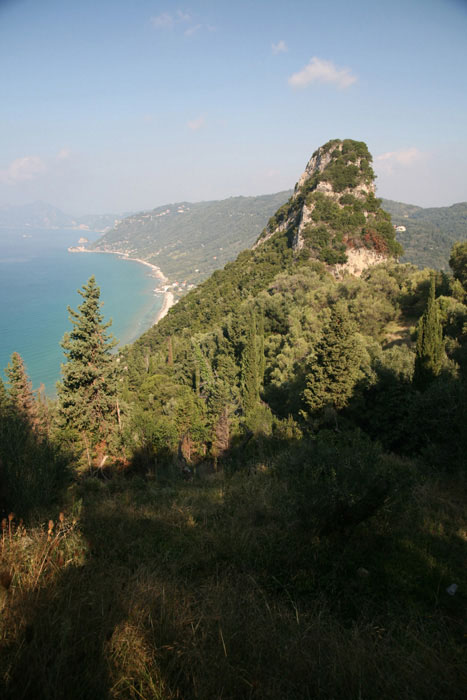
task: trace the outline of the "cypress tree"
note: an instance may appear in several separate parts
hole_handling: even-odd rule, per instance
[[[261,309],[261,314],[258,321],[257,328],[257,336],[256,340],[257,348],[258,377],[258,394],[261,390],[263,385],[264,379],[264,375],[266,366],[266,362],[264,348],[264,317]]]
[[[356,327],[350,318],[347,310],[342,304],[335,304],[332,309],[329,322],[324,326],[322,336],[316,347],[315,353],[308,365],[306,388],[303,393],[303,397],[308,408],[313,412],[318,411],[328,406],[340,410],[346,406],[357,382],[361,375]]]
[[[442,365],[444,353],[444,345],[442,335],[442,328],[439,316],[438,307],[435,298],[435,281],[434,276],[431,277],[429,294],[426,308],[419,322],[417,330],[417,344],[413,383],[419,388],[423,389],[440,373]]]
[[[61,344],[65,352],[67,362],[62,365],[62,381],[58,383],[59,411],[62,423],[78,436],[86,456],[87,464],[91,467],[95,448],[101,442],[106,449],[110,436],[117,426],[116,363],[111,351],[117,342],[111,335],[106,333],[112,321],[105,323],[101,313],[100,290],[93,275],[78,293],[84,298],[82,304],[78,306],[78,311],[68,308],[73,329],[70,333],[66,333]]]
[[[37,407],[30,380],[27,374],[22,357],[16,352],[14,352],[5,371],[8,378],[8,393],[10,404],[17,412],[22,417],[29,423],[31,427],[36,427],[38,418],[37,413]]]
[[[251,313],[247,325],[243,348],[241,366],[243,408],[246,416],[255,408],[259,400],[259,385],[258,356],[255,315]]]

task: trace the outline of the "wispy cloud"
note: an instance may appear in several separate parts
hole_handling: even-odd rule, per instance
[[[207,24],[205,25],[196,21],[194,17],[188,12],[179,9],[174,12],[163,12],[156,16],[152,16],[150,19],[151,24],[158,30],[164,30],[177,28],[186,36],[192,36],[197,33],[202,29],[212,32],[216,29],[214,26]]]
[[[415,147],[408,147],[410,148],[384,153],[375,157],[375,164],[379,164],[380,169],[389,174],[393,173],[395,168],[400,167],[406,168],[410,167],[421,160],[426,154]]]
[[[275,54],[283,53],[288,51],[288,48],[285,41],[284,40],[280,40],[277,44],[272,43],[271,47],[272,49],[272,53]]]
[[[307,65],[300,71],[291,75],[288,81],[291,86],[295,88],[303,88],[314,83],[327,83],[332,84],[341,89],[348,88],[357,81],[357,77],[353,75],[350,68],[346,67],[339,68],[331,61],[313,57]]]
[[[193,120],[189,120],[187,123],[187,127],[191,130],[193,131],[197,131],[204,127],[206,123],[205,117],[203,116],[199,116],[199,117]]]
[[[151,23],[154,27],[158,29],[171,28],[174,24],[174,18],[170,13],[164,12],[159,15],[150,18]]]
[[[190,22],[192,19],[191,15],[187,12],[185,12],[179,9],[176,13],[176,17],[178,21],[183,22]]]
[[[0,172],[0,182],[12,185],[26,181],[35,179],[47,171],[47,167],[44,161],[39,156],[25,156],[12,161],[6,169]]]
[[[61,148],[58,153],[56,157],[57,161],[62,161],[70,159],[71,153],[70,149],[66,148]]]
[[[4,170],[0,170],[0,184],[15,185],[35,180],[45,175],[56,174],[63,171],[63,165],[70,160],[72,153],[68,147],[62,147],[55,155],[44,158],[34,155],[25,156],[14,159]]]
[[[186,29],[184,33],[187,36],[192,36],[202,28],[202,25],[200,24],[195,24],[197,25],[193,25]]]

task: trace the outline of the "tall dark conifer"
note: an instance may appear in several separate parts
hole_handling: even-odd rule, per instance
[[[350,318],[347,310],[343,304],[337,304],[332,308],[329,322],[324,326],[321,340],[318,343],[313,357],[308,364],[307,385],[303,393],[304,400],[311,412],[318,411],[326,407],[330,407],[340,410],[346,406],[357,382],[361,375],[358,347],[358,341],[355,334],[356,326]]]
[[[256,341],[257,351],[258,377],[258,392],[260,392],[263,386],[266,363],[264,348],[264,316],[262,310],[258,320],[257,327]]]
[[[8,378],[8,394],[10,403],[13,409],[31,425],[31,427],[36,427],[38,418],[36,401],[33,392],[31,382],[27,374],[22,357],[16,352],[14,352],[5,371]]]
[[[254,409],[258,402],[259,398],[259,379],[258,356],[255,315],[251,312],[246,330],[242,355],[241,369],[242,379],[242,396],[244,413],[247,415]]]
[[[78,293],[82,296],[83,302],[76,311],[68,307],[73,328],[71,332],[65,334],[62,343],[67,361],[62,366],[62,381],[58,384],[59,410],[63,424],[70,428],[81,441],[88,465],[92,465],[96,446],[100,444],[106,449],[110,437],[117,426],[116,358],[111,354],[111,349],[118,343],[107,331],[112,321],[105,323],[101,313],[100,290],[93,275]]]
[[[426,308],[419,322],[417,330],[417,344],[413,383],[419,388],[423,389],[440,373],[444,355],[444,345],[442,335],[442,328],[439,316],[438,307],[435,298],[435,281],[434,276],[431,276],[430,289]]]

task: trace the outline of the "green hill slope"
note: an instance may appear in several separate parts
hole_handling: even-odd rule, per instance
[[[293,191],[285,191],[274,194],[255,197],[235,197],[224,200],[194,203],[182,202],[127,216],[90,247],[94,249],[115,252],[119,251],[158,265],[171,280],[188,281],[197,285],[215,270],[223,267],[245,249],[253,245],[271,217],[277,215],[280,223],[284,215],[285,205]],[[382,199],[382,208],[391,215],[394,225],[406,227],[406,231],[397,232],[397,239],[404,249],[403,262],[410,262],[422,268],[447,269],[450,249],[455,241],[467,239],[467,203],[454,204],[450,207],[428,208]],[[337,260],[339,253],[340,223],[349,224],[355,238],[355,225],[361,217],[363,202],[356,206],[349,199],[346,212],[337,212],[338,199],[346,198],[342,191],[335,202],[319,213],[321,219],[314,228],[315,247],[330,248],[322,243],[329,238],[334,241],[331,250],[321,251],[321,256]],[[328,233],[319,241],[319,234],[325,227]],[[319,192],[313,198],[322,198]],[[380,226],[385,224],[381,216]]]
[[[454,242],[467,240],[467,202],[458,203],[448,207],[424,208],[383,199],[383,208],[390,213],[394,224],[398,226],[404,226],[406,231],[398,232],[397,236],[405,251],[402,261],[411,262],[420,267],[431,267],[437,269],[447,270],[450,251]]]
[[[255,241],[271,215],[286,201],[291,192],[286,191],[270,195],[251,197],[234,197],[226,200],[195,203],[182,203],[166,205],[125,218],[94,244],[93,249],[111,252],[119,251],[155,264],[172,280],[187,281],[197,284],[207,277],[215,270],[222,267]]]

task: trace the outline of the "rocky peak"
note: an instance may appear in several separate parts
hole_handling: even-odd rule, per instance
[[[314,152],[297,184],[291,198],[271,219],[255,245],[259,245],[276,235],[287,235],[288,242],[295,251],[327,263],[337,275],[346,270],[358,275],[367,266],[401,254],[402,249],[395,239],[393,227],[389,215],[381,209],[381,201],[375,197],[374,173],[371,166],[372,158],[365,143],[356,141],[335,139],[322,146]]]

